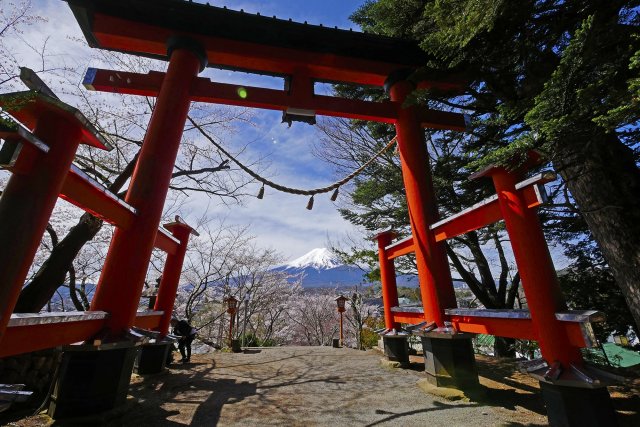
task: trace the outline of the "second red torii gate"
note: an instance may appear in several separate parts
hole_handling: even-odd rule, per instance
[[[61,158],[72,159],[79,141],[68,136],[84,135],[81,141],[102,149],[110,147],[78,110],[60,101],[52,94],[30,91],[0,95],[0,104],[4,109],[20,120],[21,125],[5,117],[7,125],[0,129],[0,137],[6,141],[1,150],[3,154],[11,154],[9,162],[3,162],[3,168],[13,173],[0,200],[1,234],[5,241],[12,241],[13,245],[5,247],[12,252],[2,255],[0,266],[4,279],[0,291],[0,357],[7,356],[90,340],[104,329],[109,313],[98,311],[86,313],[78,312],[44,316],[26,314],[10,317],[36,250],[56,199],[60,197],[121,229],[129,230],[137,214],[136,210],[87,175],[73,164],[66,170]],[[177,217],[175,221],[157,229],[153,245],[167,253],[164,275],[159,290],[163,297],[156,305],[153,312],[137,313],[131,326],[158,331],[166,336],[189,234],[196,232]],[[29,69],[22,69],[21,79],[36,78]],[[20,125],[36,130],[35,134]]]

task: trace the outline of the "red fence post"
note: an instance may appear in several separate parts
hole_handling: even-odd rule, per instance
[[[101,310],[111,313],[106,326],[111,335],[118,335],[133,325],[147,270],[148,264],[162,213],[190,104],[190,88],[201,67],[201,57],[190,48],[177,48],[172,53],[168,68],[143,144],[125,201],[136,209],[137,213],[130,230],[116,229],[91,307],[92,310]]]
[[[79,124],[66,118],[67,114],[49,110],[37,118],[34,134],[51,148],[47,154],[25,145],[17,164],[19,171],[12,175],[0,198],[0,242],[2,242],[0,256],[0,341],[1,341],[34,257],[43,235],[82,136],[82,130]]]
[[[154,310],[164,312],[162,316],[157,330],[165,337],[168,333],[180,277],[190,235],[193,229],[186,224],[177,222],[164,225],[181,243],[175,254],[169,254],[166,259],[155,305]]]
[[[434,190],[428,160],[428,154],[424,139],[424,133],[417,115],[418,110],[416,106],[403,106],[398,109],[398,118],[395,124],[397,135],[404,183],[414,244],[423,307],[426,320],[436,322],[439,326],[443,326],[444,318],[444,309],[457,306],[445,248],[442,243],[436,243],[434,235],[429,226],[438,221],[439,217],[437,210]],[[402,104],[415,88],[409,81],[397,81],[393,82],[388,80],[389,92],[392,101]]]
[[[510,238],[516,262],[529,308],[535,334],[539,337],[539,343],[543,357],[551,364],[558,361],[566,368],[570,363],[581,364],[582,360],[579,350],[570,344],[564,327],[560,326],[554,314],[566,308],[557,279],[556,273],[536,210],[528,208],[520,193],[516,190],[517,174],[508,172],[502,168],[495,168],[487,173],[492,177],[507,231]]]
[[[393,314],[390,307],[399,306],[394,261],[389,259],[384,248],[391,244],[392,240],[395,236],[395,233],[391,231],[386,231],[377,235],[378,250],[380,270],[380,277],[382,289],[382,294],[384,310],[385,328],[390,329],[399,329],[400,325],[393,320]]]

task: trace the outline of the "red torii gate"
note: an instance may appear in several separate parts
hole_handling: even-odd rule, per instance
[[[404,100],[417,87],[406,78],[425,61],[425,55],[415,44],[383,37],[306,25],[180,1],[166,0],[153,2],[153,8],[145,1],[94,1],[68,0],[90,46],[155,58],[170,57],[168,73],[151,72],[147,75],[90,69],[83,82],[87,88],[126,94],[158,96],[157,103],[126,201],[141,210],[141,219],[159,217],[190,102],[197,101],[282,110],[288,116],[319,114],[380,121],[396,124],[414,235],[419,243],[416,252],[421,280],[429,286],[423,286],[423,300],[440,300],[442,309],[430,313],[441,323],[444,308],[455,307],[455,297],[450,286],[451,280],[445,253],[435,241],[426,225],[435,220],[436,211],[422,130],[423,126],[440,129],[464,130],[466,125],[465,115],[415,106],[403,107]],[[91,308],[111,312],[110,329],[121,330],[130,325],[133,307],[123,307],[121,290],[110,284],[125,281],[122,265],[127,265],[127,282],[136,284],[125,291],[126,301],[135,301],[141,292],[144,268],[134,260],[150,253],[149,238],[153,230],[140,224],[135,235],[117,230]],[[285,76],[289,87],[282,91],[252,87],[214,83],[196,75],[208,63],[216,67]],[[332,81],[389,87],[392,100],[384,102],[371,102],[316,95],[313,90],[315,81]],[[445,79],[419,82],[421,86],[448,89],[460,88],[461,84]]]
[[[453,320],[445,310],[455,309],[456,303],[444,246],[432,228],[438,217],[422,128],[465,130],[465,117],[461,114],[431,110],[415,105],[403,105],[416,86],[452,90],[461,89],[461,83],[433,75],[414,82],[411,78],[415,70],[426,62],[425,54],[413,43],[372,35],[295,23],[177,0],[67,0],[90,46],[170,61],[167,72],[142,75],[91,69],[84,80],[88,88],[121,93],[157,96],[157,101],[125,202],[136,211],[136,216],[127,216],[128,227],[117,227],[91,308],[109,315],[103,324],[110,337],[118,337],[134,325],[147,265],[154,243],[161,214],[190,102],[196,101],[281,110],[286,119],[307,121],[316,114],[320,114],[393,123],[396,128],[412,231],[411,250],[415,252],[424,311],[420,318],[442,327],[447,319]],[[216,67],[286,77],[287,87],[281,91],[216,83],[196,77],[208,63]],[[315,95],[313,84],[318,81],[384,86],[390,94],[390,102],[370,102]],[[75,147],[59,159],[56,187],[47,190],[47,204],[57,197],[75,151]],[[2,287],[12,295],[20,289],[24,280],[20,272]],[[79,140],[77,127],[59,126],[54,130],[73,141]],[[175,279],[184,252],[167,264],[165,274]],[[155,307],[172,305],[175,289],[169,288],[159,297]],[[502,194],[510,194],[512,177],[496,181]],[[4,304],[2,329],[12,304]],[[34,210],[41,221],[45,217],[45,208]],[[527,225],[515,219],[509,227],[521,227]],[[577,360],[572,350],[562,359]],[[120,208],[119,213],[110,210],[106,216],[123,215]],[[7,267],[0,256],[0,271]],[[391,277],[391,269],[387,268],[382,275]],[[390,321],[405,321],[401,316]],[[387,292],[385,306],[390,305]]]
[[[3,255],[0,270],[3,274],[4,286],[0,287],[0,357],[28,352],[86,340],[101,331],[105,326],[107,315],[83,315],[78,313],[52,316],[45,321],[38,316],[22,315],[11,318],[12,311],[56,200],[60,197],[123,230],[131,230],[138,211],[89,177],[71,162],[79,143],[86,143],[100,149],[111,149],[109,145],[79,111],[57,99],[47,88],[41,86],[38,91],[30,91],[0,95],[0,103],[7,112],[11,112],[21,123],[10,123],[0,130],[0,136],[6,141],[2,151],[8,161],[2,166],[13,173],[0,199],[0,240],[14,243],[2,249],[11,251]],[[162,297],[152,313],[138,314],[130,325],[148,329],[156,329],[166,336],[174,302],[174,298],[189,235],[195,231],[179,220],[156,229],[152,245],[168,253],[163,279],[158,290]],[[22,69],[22,78],[28,81],[38,78],[26,69]]]
[[[416,159],[427,158],[420,131],[423,125],[441,129],[465,129],[465,117],[460,114],[436,111],[418,107],[403,108],[402,104],[414,85],[404,80],[412,70],[424,61],[424,53],[413,44],[387,38],[280,21],[181,1],[165,0],[152,2],[119,0],[115,1],[68,1],[91,46],[162,58],[170,58],[168,73],[152,73],[148,77],[127,75],[123,81],[103,70],[88,74],[87,84],[99,85],[101,77],[107,76],[107,87],[123,93],[141,93],[157,95],[158,99],[125,200],[121,201],[94,185],[89,185],[77,170],[69,170],[80,136],[98,135],[85,129],[86,120],[76,123],[76,116],[48,112],[31,124],[34,132],[53,147],[47,158],[36,155],[37,167],[28,169],[19,164],[15,171],[28,171],[25,175],[15,174],[0,203],[0,212],[4,211],[0,234],[8,240],[19,242],[17,250],[0,260],[0,270],[5,280],[0,290],[6,297],[0,302],[2,350],[5,355],[89,339],[98,332],[110,341],[125,337],[133,325],[164,328],[168,320],[157,321],[159,313],[139,319],[136,314],[150,253],[157,240],[162,248],[166,240],[157,230],[189,105],[192,100],[223,102],[236,105],[281,109],[290,118],[320,114],[403,123],[399,140],[401,153],[407,160],[408,187],[415,195],[413,207],[418,223],[432,201],[433,190],[424,166]],[[24,282],[27,270],[58,194],[117,226],[89,315],[65,316],[45,325],[28,320],[11,320],[12,325],[5,333],[18,293]],[[243,97],[237,88],[212,83],[196,77],[208,61],[218,66],[287,76],[288,88],[284,91],[245,87]],[[362,84],[398,86],[390,102],[375,103],[314,95],[313,84],[316,80],[349,82]],[[171,277],[176,279],[182,254],[168,260],[156,307],[169,316],[177,284],[163,286]],[[27,203],[22,216],[11,209],[24,195],[39,194],[35,204]],[[435,80],[420,85],[450,89],[460,86],[453,82]],[[194,33],[194,22],[217,21],[218,26],[200,25],[204,33]],[[18,224],[25,217],[35,221],[27,234]],[[40,93],[37,105],[51,103],[53,98]],[[246,28],[255,29],[249,40],[242,40]],[[18,344],[26,334],[31,334],[30,345]],[[445,261],[437,269],[449,274]],[[275,32],[268,31],[274,23],[280,28]],[[120,361],[125,376],[127,362]],[[85,402],[79,409],[92,410]],[[332,44],[329,48],[325,45],[327,36]],[[226,38],[214,33],[221,29]],[[31,158],[23,155],[18,163]],[[417,227],[416,235],[424,235]]]
[[[0,137],[5,141],[0,152],[0,166],[11,171],[12,175],[0,198],[0,239],[4,242],[0,271],[3,281],[0,287],[0,357],[8,356],[82,342],[90,344],[65,347],[55,394],[51,399],[50,415],[59,417],[100,412],[123,402],[135,357],[139,354],[138,372],[150,373],[162,370],[170,344],[166,339],[182,265],[189,237],[193,229],[178,219],[158,229],[159,221],[155,223],[151,244],[168,253],[155,311],[137,312],[139,296],[127,307],[133,307],[132,317],[126,327],[118,331],[107,329],[113,312],[101,311],[11,315],[57,198],[61,197],[129,233],[133,233],[140,212],[86,175],[72,163],[79,144],[84,143],[102,149],[111,149],[107,142],[78,110],[63,102],[29,69],[21,69],[21,79],[33,90],[0,95],[0,104],[5,112],[9,112],[19,123],[6,116],[1,124]],[[90,387],[95,394],[77,396],[77,381],[87,381],[96,380]],[[93,360],[96,374],[85,377],[82,372],[78,375],[75,368],[87,364],[87,360]],[[137,262],[148,264],[149,258]]]

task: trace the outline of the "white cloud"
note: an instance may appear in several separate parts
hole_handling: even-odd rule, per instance
[[[352,226],[340,217],[334,204],[329,200],[330,194],[315,195],[313,209],[309,211],[306,207],[309,197],[282,193],[266,187],[264,199],[260,200],[255,197],[248,197],[243,206],[209,205],[209,200],[201,196],[193,197],[186,209],[193,211],[189,216],[192,222],[207,209],[210,215],[225,217],[227,223],[240,225],[251,224],[251,231],[256,237],[257,242],[262,246],[276,248],[287,259],[293,259],[315,248],[326,246],[327,236],[334,238],[352,230]],[[310,188],[327,185],[329,179],[314,179],[279,172],[273,179],[283,185],[302,188]],[[255,183],[253,192],[257,195],[260,185]]]

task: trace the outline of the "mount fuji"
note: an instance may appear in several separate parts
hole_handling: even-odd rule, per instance
[[[356,285],[365,283],[364,276],[365,272],[358,267],[341,264],[337,257],[330,249],[324,248],[316,248],[304,255],[275,268],[273,270],[282,271],[295,276],[302,277],[302,286],[305,288],[351,287]]]
[[[340,266],[341,265],[336,255],[330,250],[326,248],[316,248],[304,255],[285,264],[284,266],[286,269],[313,268],[318,270],[323,269],[332,269]]]

